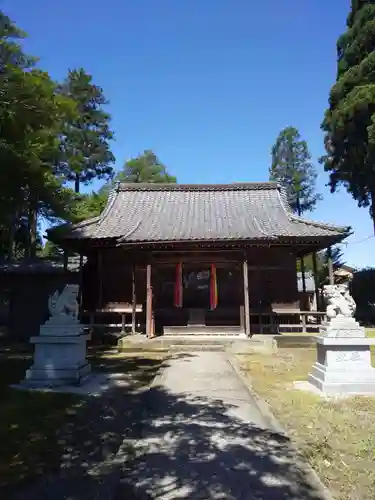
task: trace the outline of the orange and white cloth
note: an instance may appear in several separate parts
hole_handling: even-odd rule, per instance
[[[218,299],[217,278],[216,267],[213,263],[211,266],[210,273],[210,306],[211,310],[217,309],[216,308],[218,304]]]

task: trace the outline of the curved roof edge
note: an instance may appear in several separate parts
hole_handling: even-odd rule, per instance
[[[297,215],[293,212],[287,198],[286,189],[280,186],[279,187],[279,195],[281,203],[288,217],[291,221],[303,224],[306,224],[310,226],[324,229],[349,235],[352,230],[350,226],[340,226],[325,222],[321,221],[313,221]]]

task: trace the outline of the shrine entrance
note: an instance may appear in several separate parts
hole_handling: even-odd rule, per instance
[[[196,264],[187,264],[183,269],[182,285],[183,289],[182,298],[182,307],[190,309],[210,309],[210,271],[209,267]]]

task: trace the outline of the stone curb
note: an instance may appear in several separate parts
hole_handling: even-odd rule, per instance
[[[263,400],[253,391],[249,385],[249,381],[243,374],[237,360],[231,354],[226,352],[228,361],[240,379],[247,389],[257,405],[260,412],[269,423],[273,431],[289,439],[291,448],[296,452],[297,456],[301,456],[297,448],[286,432],[279,423],[273,414],[268,404]],[[315,471],[305,460],[300,460],[299,467],[309,478],[311,483],[319,492],[321,496],[321,500],[334,500],[332,495],[326,486],[324,485]]]
[[[265,401],[261,400],[257,394],[253,391],[249,385],[249,381],[243,374],[241,370],[240,366],[238,362],[233,356],[233,355],[227,352],[227,358],[230,364],[243,384],[246,388],[255,402],[260,412],[270,425],[272,431],[282,435],[288,437],[286,433],[273,414],[270,409],[269,405]]]

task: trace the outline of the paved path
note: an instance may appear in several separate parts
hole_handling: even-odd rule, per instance
[[[128,498],[127,483],[135,498],[166,500],[191,499],[215,499],[238,500],[265,499],[269,500],[296,499],[319,499],[326,498],[314,478],[299,460],[286,438],[275,432],[260,411],[255,401],[229,362],[225,353],[211,352],[199,352],[192,354],[181,354],[167,362],[167,366],[151,388],[148,401],[148,417],[142,438],[136,446],[136,457],[129,463],[124,472],[124,481],[116,499]]]

